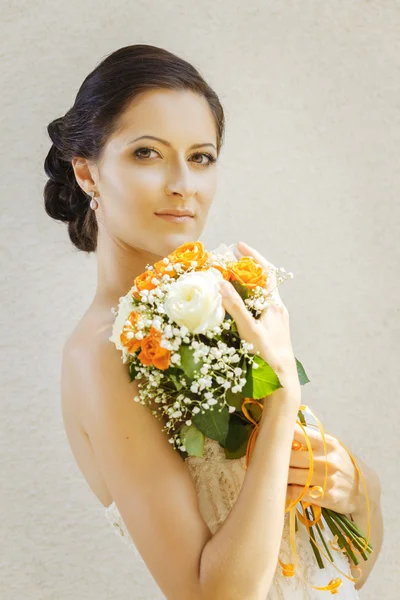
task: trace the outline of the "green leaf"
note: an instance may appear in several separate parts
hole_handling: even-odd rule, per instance
[[[171,375],[170,373],[170,377],[175,386],[176,390],[178,391],[182,389],[183,385],[179,380],[177,375],[172,373]]]
[[[237,326],[235,321],[233,321],[231,325],[231,331],[234,333],[238,333],[238,331]]]
[[[241,411],[241,407],[243,400],[244,397],[242,392],[234,393],[233,393],[231,389],[227,389],[226,391],[225,398],[226,402],[230,405],[234,406],[237,411]]]
[[[245,456],[249,438],[252,431],[253,427],[250,423],[246,424],[236,415],[233,412],[230,417],[228,434],[224,446],[225,457],[229,459],[236,459]]]
[[[169,366],[168,369],[164,370],[164,382],[171,382],[177,391],[181,390],[184,386],[180,380],[182,377],[183,373],[181,368],[174,366]],[[168,383],[164,383],[165,386]]]
[[[212,439],[220,442],[220,444],[224,445],[228,433],[229,423],[229,416],[230,414],[227,407],[225,406],[221,409],[218,404],[213,406],[213,410],[209,409],[204,409],[204,414],[198,413],[192,416],[192,421],[201,432],[206,436]]]
[[[179,351],[181,358],[181,363],[180,367],[188,378],[194,379],[196,374],[200,374],[200,370],[204,364],[204,360],[200,359],[195,363],[193,356],[194,352],[195,351],[186,344],[181,344]]]
[[[130,380],[131,382],[135,380],[138,374],[138,368],[134,363],[130,363],[129,366],[129,370]]]
[[[189,426],[183,425],[180,431],[180,437],[182,444],[186,447],[186,451],[189,456],[193,456],[202,457],[204,449],[204,436],[202,432],[198,430],[193,423]]]
[[[246,383],[241,392],[244,397],[249,397],[255,399],[260,399],[269,395],[277,389],[283,387],[281,384],[277,375],[269,365],[258,355],[254,355],[254,362],[258,364],[258,368],[254,369],[251,363],[248,364],[246,376]]]
[[[299,419],[301,423],[305,426],[307,425],[303,412],[300,409],[298,412]]]
[[[250,296],[250,291],[248,287],[243,285],[237,280],[230,282],[241,297],[243,301],[249,298]]]
[[[295,358],[296,362],[297,370],[299,378],[300,384],[303,385],[304,385],[310,381],[307,375],[306,374],[303,366],[297,358]]]

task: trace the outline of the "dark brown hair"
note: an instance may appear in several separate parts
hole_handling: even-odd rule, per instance
[[[110,54],[86,77],[78,91],[74,104],[63,117],[56,118],[46,128],[53,143],[44,162],[44,169],[49,179],[44,186],[44,203],[47,214],[55,219],[68,223],[68,230],[71,241],[78,249],[89,253],[96,251],[98,227],[95,213],[89,206],[90,198],[77,183],[71,161],[79,156],[95,162],[100,158],[107,140],[117,129],[120,117],[137,94],[153,89],[191,90],[204,97],[208,102],[215,120],[217,132],[217,149],[218,154],[223,142],[225,122],[223,109],[217,95],[207,83],[196,68],[183,59],[164,49],[149,45],[139,44],[121,48]]]

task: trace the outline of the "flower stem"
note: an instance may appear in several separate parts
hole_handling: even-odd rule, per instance
[[[345,516],[338,513],[332,512],[331,517],[345,532],[360,552],[365,561],[368,559],[368,555],[365,553],[367,552],[371,553],[373,550],[369,543],[365,550],[365,544],[366,538],[360,536],[349,527]]]
[[[325,568],[322,559],[320,552],[316,545],[310,540],[311,545],[315,555],[317,561],[319,566],[321,569]],[[309,526],[311,527],[308,527],[310,534],[311,537],[316,543],[315,536],[313,529],[313,526]],[[308,510],[310,509],[305,509],[306,515],[307,513],[307,518],[311,520]]]
[[[335,511],[331,511],[330,509],[325,509],[323,510],[327,510],[331,517],[331,518],[336,519],[337,517],[341,520],[345,522],[348,527],[354,534],[356,536],[366,541],[366,538],[357,526],[352,520],[348,518],[344,515],[340,513],[336,513]],[[372,550],[372,547],[369,543],[368,547]]]
[[[358,565],[358,560],[350,546],[340,530],[334,521],[328,513],[323,507],[322,509],[322,513],[330,529],[333,534],[338,536],[338,543],[341,548],[345,548],[347,553],[353,561],[355,565]]]

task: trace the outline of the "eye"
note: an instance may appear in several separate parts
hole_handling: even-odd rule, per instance
[[[134,156],[135,156],[137,160],[146,160],[152,158],[148,155],[143,157],[143,154],[154,152],[159,155],[159,154],[154,148],[148,147],[143,147],[138,149],[134,152]],[[204,162],[192,161],[203,167],[207,167],[216,162],[217,159],[208,153],[196,153],[191,156],[193,157],[201,157],[199,158],[206,157],[207,160],[208,158],[208,162]]]
[[[139,160],[151,158],[148,156],[141,156],[140,153],[145,152],[152,152],[152,151],[156,152],[156,150],[152,148],[145,147],[137,149],[134,153],[134,156]]]
[[[205,157],[208,158],[208,162],[204,163],[196,163],[199,164],[202,166],[209,166],[212,164],[216,162],[216,160],[211,154],[207,153],[197,153],[191,156]]]

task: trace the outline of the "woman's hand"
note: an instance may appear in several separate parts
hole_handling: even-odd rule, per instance
[[[261,358],[266,361],[277,374],[283,386],[286,381],[297,388],[293,392],[298,393],[300,404],[301,392],[296,363],[291,340],[289,322],[289,313],[281,298],[277,287],[276,268],[259,253],[242,242],[238,242],[238,259],[241,255],[250,257],[264,268],[267,274],[267,289],[274,303],[264,310],[259,319],[255,319],[250,313],[241,297],[232,285],[226,281],[221,282],[220,288],[223,299],[223,306],[235,321],[240,338],[252,344],[254,353],[258,352]]]
[[[323,489],[326,465],[323,440],[319,430],[309,426],[304,426],[312,448],[314,464],[313,469],[313,474],[309,490],[301,500],[347,515],[355,512],[358,505],[359,491],[359,477],[356,469],[350,457],[345,449],[335,437],[325,433],[328,470],[324,498],[312,498],[309,493],[313,486],[319,486]],[[310,466],[309,452],[305,450],[292,450],[289,468],[287,499],[292,502],[299,497],[308,478],[308,473]],[[306,446],[306,439],[300,425],[296,423],[294,435],[295,440]]]

